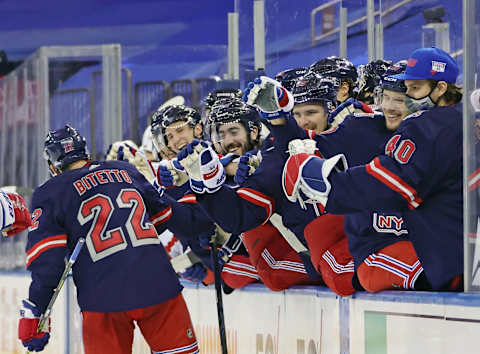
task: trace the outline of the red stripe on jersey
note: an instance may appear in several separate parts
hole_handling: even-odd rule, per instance
[[[248,188],[239,188],[236,193],[242,198],[254,204],[262,207],[266,209],[267,217],[261,224],[265,224],[270,218],[273,213],[274,207],[274,200],[266,195],[252,189]]]
[[[365,166],[368,173],[393,190],[397,192],[404,198],[408,201],[408,206],[410,209],[414,209],[422,203],[422,199],[418,197],[416,190],[409,185],[402,179],[381,165],[379,158],[377,157]]]
[[[475,190],[480,184],[480,168],[479,168],[470,175],[468,179],[468,190],[471,191]]]
[[[27,269],[33,261],[37,258],[44,252],[50,249],[57,247],[66,247],[67,243],[67,235],[65,234],[59,235],[51,236],[42,240],[38,242],[30,248],[31,249],[27,251],[26,264]]]
[[[177,200],[177,202],[184,203],[193,203],[191,204],[197,203],[196,196],[195,194],[186,194],[181,198]]]
[[[171,207],[168,207],[156,214],[150,218],[150,221],[156,226],[168,220],[172,215],[172,211]]]

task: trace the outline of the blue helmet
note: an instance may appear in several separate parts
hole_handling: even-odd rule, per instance
[[[219,131],[220,126],[231,123],[239,123],[243,125],[248,135],[255,127],[258,132],[257,139],[250,142],[254,145],[258,143],[260,138],[260,134],[262,126],[260,117],[257,110],[254,107],[247,104],[241,99],[237,98],[222,98],[215,102],[207,119],[207,136],[212,142],[216,143],[222,140]]]
[[[223,98],[218,100],[213,106],[208,118],[208,124],[213,127],[223,124],[239,122],[244,125],[247,132],[251,131],[252,127],[257,127],[260,131],[261,127],[260,117],[257,111],[254,107],[247,104],[240,98]]]
[[[297,79],[303,76],[307,73],[308,69],[308,68],[303,67],[299,67],[297,68],[293,68],[282,71],[276,74],[274,78],[276,81],[280,82],[283,87],[289,91],[292,91],[293,88]]]
[[[67,124],[64,128],[52,131],[49,131],[44,143],[44,157],[48,162],[51,165],[56,169],[61,171],[67,168],[71,164],[79,160],[89,160],[90,158],[85,138],[78,133],[77,130],[68,125]]]
[[[358,88],[357,99],[364,102],[368,104],[373,104],[373,100],[375,92],[379,86],[382,79],[388,69],[392,66],[392,62],[387,60],[377,59],[379,60],[372,61],[365,65],[359,65],[357,69],[358,75]]]
[[[201,118],[200,114],[196,109],[182,105],[169,105],[154,112],[151,118],[151,128],[153,143],[157,151],[161,151],[162,147],[168,145],[168,140],[166,134],[167,127],[171,124],[179,121],[184,122],[185,126],[188,126],[193,129],[197,124],[201,123]]]
[[[341,80],[351,80],[355,85],[357,81],[358,75],[355,65],[347,59],[334,56],[330,56],[317,61],[310,65],[310,70],[322,76],[328,76],[335,77]]]
[[[313,72],[309,72],[303,77],[297,80],[292,90],[295,105],[297,104],[312,103],[319,103],[323,105],[327,113],[331,111],[336,105],[337,92],[339,85],[339,80],[332,77],[323,77]]]
[[[403,79],[396,77],[396,75],[403,74],[405,71],[407,66],[407,62],[405,59],[394,64],[388,69],[385,72],[381,80],[380,85],[383,90],[387,90],[405,93],[407,90]]]
[[[234,88],[224,88],[222,89],[217,89],[213,91],[210,92],[206,97],[204,101],[205,105],[205,109],[211,109],[217,100],[219,100],[223,98],[242,98],[242,90]]]

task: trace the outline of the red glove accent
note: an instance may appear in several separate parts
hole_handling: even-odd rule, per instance
[[[47,332],[37,332],[39,322],[39,318],[22,318],[19,320],[18,333],[18,337],[22,342],[26,342],[31,340],[34,338],[40,338],[44,337]],[[51,329],[50,324],[50,317],[47,322],[48,322],[48,332]]]
[[[359,101],[360,102],[362,107],[361,108],[363,112],[368,113],[374,113],[374,112],[368,105],[363,102]]]
[[[27,228],[32,225],[31,215],[22,196],[16,193],[7,193],[8,197],[12,202],[14,208],[15,218],[15,222],[7,232],[7,236],[12,236],[20,232],[21,232]]]

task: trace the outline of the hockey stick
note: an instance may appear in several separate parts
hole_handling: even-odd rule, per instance
[[[71,255],[67,263],[66,263],[64,271],[56,288],[55,289],[51,299],[46,309],[40,318],[38,326],[37,332],[42,332],[45,324],[50,315],[52,308],[67,277],[81,250],[85,243],[85,238],[79,238]]]
[[[51,299],[44,312],[40,317],[39,323],[37,329],[38,333],[45,331],[44,327],[50,315],[52,308],[67,277],[81,250],[85,243],[85,238],[79,238],[71,255],[65,266],[65,268],[63,273],[56,288],[55,289]],[[26,354],[30,354],[30,350],[26,350]]]
[[[311,261],[311,256],[310,252],[300,241],[295,234],[288,229],[283,225],[282,218],[278,213],[274,213],[269,220],[275,228],[279,231],[282,236],[287,242],[297,253],[301,259],[305,267],[306,272],[310,278],[315,280],[319,278],[320,276]]]
[[[214,278],[216,295],[217,311],[219,327],[219,331],[222,354],[228,354],[226,337],[226,333],[224,316],[223,305],[222,290],[221,277],[220,270],[218,262],[217,237],[217,232],[212,236],[211,247],[211,256],[213,264],[214,270]]]

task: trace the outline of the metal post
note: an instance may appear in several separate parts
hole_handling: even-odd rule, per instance
[[[232,12],[234,13],[228,13],[228,78],[232,80],[239,80],[239,18],[238,13]]]
[[[473,125],[472,122],[473,113],[469,98],[470,94],[474,88],[475,66],[474,55],[475,57],[474,43],[475,37],[472,31],[475,25],[475,6],[471,0],[463,0],[463,76],[464,80],[463,87],[464,94],[463,103],[463,187],[464,204],[463,206],[464,234],[464,291],[468,293],[471,289],[472,277],[472,272],[471,263],[473,254],[472,250],[472,246],[469,242],[469,232],[470,218],[478,214],[471,211],[472,201],[468,189],[468,179],[470,172],[474,170],[471,167],[471,155],[474,151],[474,146],[473,137],[468,133]]]
[[[11,124],[12,122],[10,133],[9,131],[10,138],[13,143],[10,148],[9,168],[10,172],[10,184],[16,185],[18,182],[16,165],[18,145],[17,143],[18,139],[18,135],[17,133],[19,128],[18,120],[20,120],[18,108],[18,77],[19,73],[15,71],[14,75],[9,75],[8,77],[10,85],[7,89],[11,94],[9,98],[8,103],[12,109],[11,112]]]
[[[103,58],[102,63],[102,70],[103,74],[102,79],[103,113],[104,132],[103,151],[105,152],[110,144],[115,141],[122,140],[122,99],[121,94],[122,90],[121,69],[121,50],[120,45],[102,45]]]
[[[367,32],[368,54],[368,61],[370,62],[374,60],[375,58],[375,40],[374,25],[375,21],[374,14],[375,9],[374,0],[367,0]]]
[[[348,10],[342,6],[340,8],[340,57],[345,58],[347,57],[347,37],[348,39],[347,30],[347,12]]]
[[[21,175],[21,183],[20,181],[22,187],[28,187],[28,164],[29,156],[28,137],[28,128],[29,124],[23,124],[22,131],[21,135],[24,143],[21,149],[21,157],[22,155],[21,162],[22,166]],[[24,98],[26,101],[28,106],[30,99],[31,90],[28,84],[28,68],[25,64],[22,71],[23,77],[22,81],[24,93]],[[28,112],[26,116],[22,118],[27,122],[30,118]]]
[[[375,59],[383,59],[384,55],[384,51],[383,30],[383,24],[381,23],[377,23],[379,24],[375,24]]]
[[[264,7],[264,0],[255,0],[253,4],[253,13],[254,45],[254,60],[255,70],[261,69],[265,69],[265,30]]]
[[[50,128],[50,109],[49,78],[49,72],[47,51],[45,47],[40,48],[38,59],[35,60],[38,64],[38,79],[41,84],[40,87],[39,94],[41,105],[39,124],[39,132],[41,136],[40,140],[43,145],[43,140],[46,136]],[[43,157],[43,149],[41,148],[37,150],[39,152],[37,157],[38,161],[38,178],[36,186],[43,183],[48,179],[49,175],[48,168]]]

